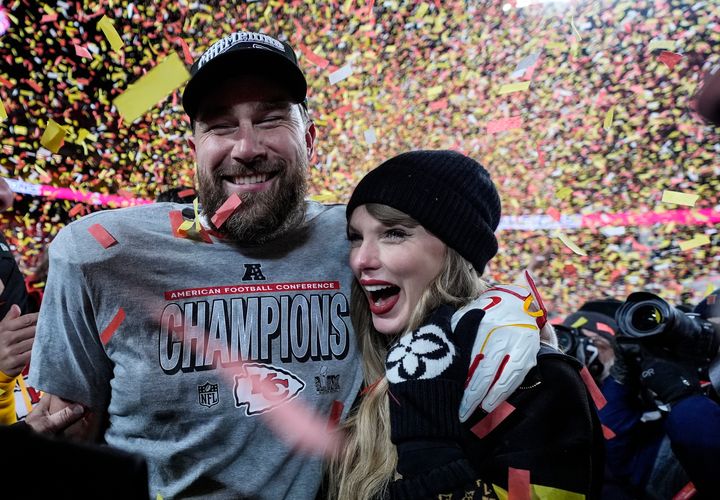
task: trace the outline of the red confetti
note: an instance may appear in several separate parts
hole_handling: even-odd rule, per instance
[[[499,132],[517,128],[520,128],[522,125],[522,117],[518,116],[506,118],[490,121],[486,124],[488,134],[493,134]]]
[[[185,61],[188,65],[192,65],[194,61],[191,53],[189,48],[187,44],[181,37],[177,37],[176,40],[181,46],[183,52],[183,56]]]
[[[448,106],[448,99],[443,99],[436,101],[432,102],[429,106],[430,111],[438,111],[436,110],[446,109]]]
[[[75,204],[72,209],[68,212],[69,217],[74,217],[84,209],[84,205],[80,204]]]
[[[504,400],[499,406],[472,427],[471,430],[477,437],[481,439],[488,435],[492,431],[517,409],[511,404]]]
[[[328,67],[330,61],[316,54],[308,47],[303,44],[299,45],[301,51],[306,58],[312,63],[324,69]]]
[[[52,22],[56,21],[58,16],[56,12],[52,14],[46,14],[41,18],[40,23]]]
[[[508,469],[508,500],[531,500],[530,474],[530,470],[517,469],[510,467]]]
[[[615,331],[608,325],[604,323],[600,322],[596,322],[596,327],[599,331],[603,331],[608,333],[614,336],[615,335]]]
[[[602,409],[607,403],[607,401],[595,382],[586,366],[584,366],[580,372],[581,377],[587,388],[598,410]]]
[[[94,57],[92,55],[86,47],[76,44],[74,45],[76,54],[77,55],[84,58],[91,59]]]
[[[332,404],[330,414],[328,419],[328,423],[327,428],[329,430],[336,428],[340,420],[344,406],[344,405],[341,401],[335,400]]]
[[[663,63],[671,70],[672,70],[677,63],[684,57],[680,54],[668,51],[662,51],[658,57],[658,60]]]
[[[612,439],[617,435],[611,429],[603,424],[601,424],[602,432],[605,439],[608,440]]]
[[[224,223],[235,211],[242,201],[237,193],[234,193],[228,197],[228,198],[221,206],[213,216],[211,220],[215,227],[220,228]]]
[[[118,311],[107,327],[103,331],[100,336],[100,339],[103,345],[106,345],[114,334],[120,325],[124,320],[126,316],[124,309],[121,306]]]
[[[93,237],[106,249],[113,245],[117,243],[117,241],[102,225],[98,224],[94,224],[87,229]]]
[[[190,188],[178,192],[178,196],[182,198],[191,196],[195,195],[195,190]]]
[[[556,221],[560,221],[561,217],[560,211],[554,207],[549,207],[546,211],[546,212],[550,217]]]
[[[672,500],[688,500],[692,498],[697,494],[697,490],[692,482],[688,482],[675,496],[674,495]]]

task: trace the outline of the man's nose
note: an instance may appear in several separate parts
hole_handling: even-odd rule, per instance
[[[265,153],[265,149],[261,137],[256,129],[249,123],[243,123],[238,128],[235,134],[232,150],[232,158],[240,163],[247,164],[251,163],[263,157]]]

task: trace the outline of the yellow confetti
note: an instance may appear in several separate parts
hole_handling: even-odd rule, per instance
[[[676,191],[668,190],[664,190],[662,197],[662,202],[676,204],[681,205],[694,206],[696,202],[700,195],[694,194],[690,194]]]
[[[157,493],[156,496],[156,500],[163,500],[163,496],[159,493]]]
[[[690,250],[710,243],[710,239],[707,235],[703,234],[698,234],[690,240],[679,242],[679,246],[682,251]]]
[[[666,50],[670,51],[674,51],[675,47],[675,42],[668,40],[652,40],[649,45],[649,50],[652,51],[658,49]]]
[[[62,145],[67,134],[67,130],[52,119],[50,119],[46,127],[40,140],[41,145],[52,152],[57,153]]]
[[[587,256],[587,253],[579,247],[566,236],[562,232],[557,232],[556,235],[568,248],[576,254],[582,256]]]
[[[567,198],[572,194],[573,190],[569,187],[565,186],[556,191],[556,198],[562,200]]]
[[[430,6],[426,3],[422,3],[418,9],[418,10],[415,16],[416,19],[420,19],[424,17],[428,11]]]
[[[444,91],[444,87],[440,85],[441,86],[438,86],[432,87],[427,90],[427,95],[429,100],[434,100]]]
[[[714,285],[712,283],[708,283],[708,284],[703,294],[703,297],[706,297],[713,293],[715,289]]]
[[[123,117],[126,124],[130,124],[144,114],[161,100],[184,83],[190,77],[185,65],[175,52],[168,57],[126,89],[121,95],[114,99],[113,103]]]
[[[610,108],[610,109],[605,116],[603,128],[607,131],[609,131],[612,126],[613,121],[614,117],[614,106]]]
[[[530,81],[523,82],[518,82],[505,84],[500,87],[498,94],[501,95],[522,91],[527,91],[530,85]]]
[[[5,108],[3,104],[2,100],[0,100],[0,122],[5,120],[8,116]]]
[[[116,51],[123,47],[124,44],[120,36],[114,26],[111,19],[104,15],[97,24],[97,28],[101,29],[105,35],[113,50]]]
[[[573,328],[578,328],[588,323],[588,319],[583,316],[581,316],[570,326]]]
[[[545,46],[548,49],[559,49],[564,51],[567,50],[567,44],[559,42],[547,42]]]

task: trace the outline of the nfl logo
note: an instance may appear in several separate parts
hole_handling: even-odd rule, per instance
[[[204,385],[198,386],[199,405],[205,406],[209,408],[219,403],[218,390],[218,384],[211,384],[207,381]]]

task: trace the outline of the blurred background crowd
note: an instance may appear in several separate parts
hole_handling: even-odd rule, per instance
[[[193,158],[183,138],[189,134],[177,89],[131,124],[125,123],[112,101],[173,52],[187,63],[224,34],[238,29],[274,34],[295,46],[310,87],[309,107],[321,137],[312,166],[311,197],[323,202],[344,202],[362,175],[388,157],[415,148],[451,148],[475,157],[490,171],[502,195],[504,223],[499,254],[488,271],[491,280],[510,281],[520,269],[533,264],[549,308],[561,318],[591,299],[609,297],[623,300],[631,291],[650,290],[673,304],[695,304],[720,285],[717,221],[720,199],[720,129],[703,121],[693,110],[693,97],[704,76],[720,62],[720,3],[671,0],[475,1],[268,0],[264,1],[57,1],[4,0],[0,6],[0,96],[7,118],[0,118],[0,174],[9,179],[91,193],[118,195],[128,203],[151,202],[166,188],[193,185]],[[82,215],[114,206],[17,193],[14,211],[2,214],[2,229],[28,275],[41,265],[44,248],[62,226]],[[66,129],[64,140],[54,153],[39,142],[51,119]],[[693,207],[662,202],[665,189],[698,195]],[[107,15],[122,39],[122,47],[113,49],[97,22]],[[658,214],[662,222],[654,223],[644,217],[619,226],[613,217],[626,214]],[[700,238],[706,243],[684,250],[680,243]],[[574,253],[559,237],[558,231],[581,250]],[[343,69],[351,75],[339,81],[329,76]],[[567,223],[593,219],[599,224]]]

